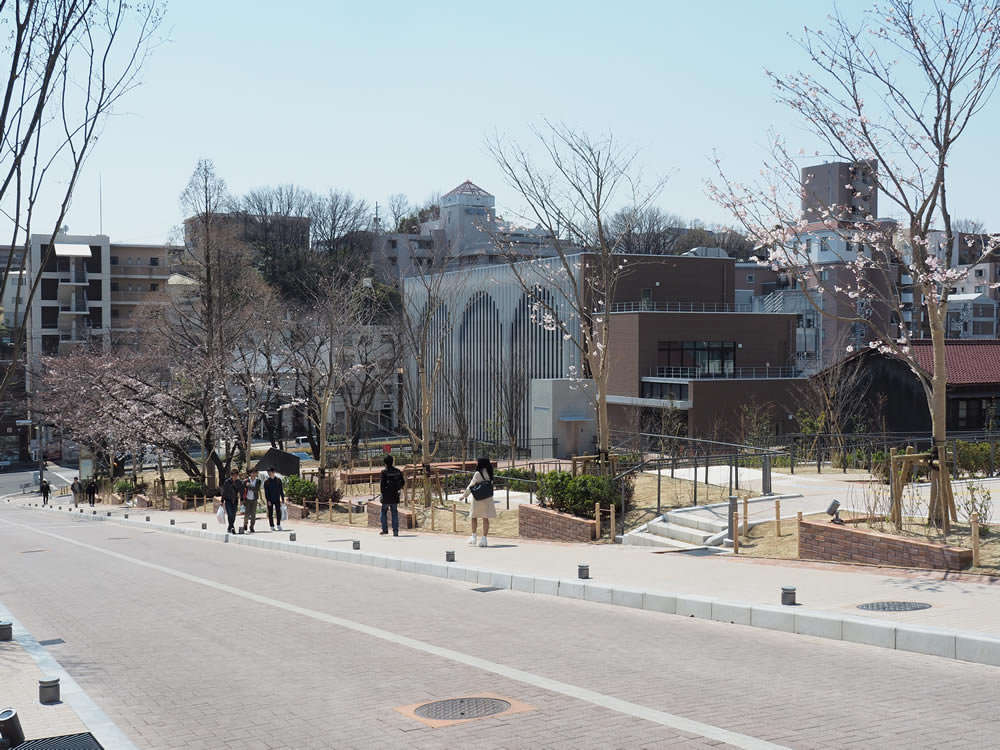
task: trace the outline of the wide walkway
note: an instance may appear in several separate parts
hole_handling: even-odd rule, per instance
[[[595,583],[666,594],[692,594],[751,604],[779,604],[781,586],[796,586],[799,604],[812,609],[976,632],[1000,634],[1000,580],[979,576],[816,563],[758,560],[723,555],[703,556],[681,552],[663,552],[655,548],[605,544],[568,544],[517,539],[493,539],[489,548],[467,547],[463,536],[417,531],[402,531],[399,538],[379,536],[378,530],[360,526],[332,525],[305,520],[285,523],[285,533],[273,533],[273,537],[287,540],[290,532],[296,532],[296,545],[348,549],[358,539],[364,552],[432,562],[445,562],[445,551],[454,551],[459,564],[506,573],[554,578],[576,578],[578,564],[588,564]],[[172,519],[178,526],[197,529],[205,522],[209,532],[224,532],[212,513],[163,511],[111,508],[112,521],[128,512],[131,519],[150,517],[150,530],[169,525]],[[911,612],[870,612],[856,608],[865,602],[902,600],[929,603],[932,608]],[[71,514],[66,510],[45,510],[45,515]],[[257,533],[258,538],[272,538],[269,530]],[[28,501],[14,498],[9,508]],[[106,514],[110,509],[97,505],[98,513]]]
[[[735,747],[757,750],[828,748],[980,748],[991,745],[1000,690],[995,667],[645,611],[529,594],[166,533],[161,520],[142,525],[87,521],[62,511],[27,510],[0,503],[0,600],[38,640],[61,641],[50,648],[112,720],[141,748],[261,750],[351,748],[681,748]],[[496,695],[521,711],[451,726],[430,727],[405,709],[435,699]],[[380,540],[356,531],[365,547],[422,553],[428,535]],[[541,545],[459,551],[462,558],[514,555],[535,556]],[[325,545],[352,535],[326,531],[314,538]],[[608,547],[620,559],[655,561],[664,557],[636,557]],[[717,572],[730,566],[707,561]]]

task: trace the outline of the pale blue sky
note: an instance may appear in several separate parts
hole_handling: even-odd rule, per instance
[[[786,135],[793,148],[815,146],[789,111],[775,104],[763,68],[787,71],[798,67],[797,49],[786,34],[821,22],[833,3],[780,1],[663,2],[572,0],[491,2],[360,2],[289,0],[279,4],[242,0],[170,0],[166,21],[170,38],[147,63],[141,88],[131,94],[108,124],[84,174],[67,221],[73,234],[98,232],[97,176],[103,177],[104,230],[114,241],[163,242],[182,217],[177,198],[199,158],[211,158],[234,194],[262,185],[294,183],[313,189],[342,188],[374,202],[401,191],[417,202],[469,179],[497,195],[499,212],[519,205],[484,149],[484,137],[495,130],[526,141],[528,124],[548,118],[591,131],[611,129],[618,138],[641,147],[644,170],[651,175],[674,172],[658,203],[666,211],[712,223],[729,218],[704,195],[703,181],[713,173],[708,157],[717,148],[735,177],[752,180],[760,166],[769,126]],[[959,215],[981,218],[994,231],[1000,228],[991,184],[1000,169],[989,120],[996,120],[1000,100],[995,100],[969,137],[956,168],[970,178],[951,195]],[[841,10],[860,12],[864,2],[840,2]]]

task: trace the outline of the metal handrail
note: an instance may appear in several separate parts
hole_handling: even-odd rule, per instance
[[[613,303],[611,313],[636,312],[691,312],[714,313],[754,313],[752,304],[740,303],[679,302],[628,301]]]
[[[647,377],[693,379],[758,379],[803,377],[803,371],[794,367],[739,367],[727,368],[718,372],[714,372],[702,367],[658,367],[649,368]]]

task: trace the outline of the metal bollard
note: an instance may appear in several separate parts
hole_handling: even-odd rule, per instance
[[[245,530],[243,529],[245,528],[241,527],[237,529],[238,536],[239,535],[243,535]]]
[[[106,515],[109,517],[112,515],[110,511],[108,511]]]
[[[173,526],[176,524],[175,519],[170,519],[170,525]]]
[[[12,640],[12,622],[0,621],[0,642]]]
[[[361,548],[361,544],[360,540],[352,540],[352,549],[355,550],[360,550]]]
[[[455,562],[455,551],[446,551],[446,562]]]
[[[60,703],[60,682],[59,678],[47,678],[39,680],[39,702],[43,704]]]
[[[781,605],[796,605],[796,588],[792,586],[781,586]]]
[[[207,524],[202,522],[201,527],[202,530],[206,530],[207,528]]]
[[[124,516],[125,519],[127,519],[129,518],[129,514],[127,513],[125,513]]]
[[[578,578],[583,579],[590,579],[589,570],[589,564],[578,564]]]
[[[25,737],[18,717],[15,709],[9,707],[0,710],[0,734],[8,744],[9,747],[16,747],[25,741]]]
[[[92,515],[97,515],[97,511],[95,509],[93,512],[92,510]]]
[[[296,534],[295,532],[291,532],[289,536],[289,541],[293,541],[292,542],[296,541]]]

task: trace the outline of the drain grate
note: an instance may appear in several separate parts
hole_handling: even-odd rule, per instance
[[[65,644],[65,640],[59,638],[45,640],[39,641],[38,640],[38,644],[42,646],[52,646]]]
[[[930,604],[918,602],[894,601],[883,601],[860,604],[857,608],[862,610],[873,611],[893,612],[914,611],[931,608]]]
[[[444,720],[449,721],[487,717],[499,714],[511,708],[511,704],[507,701],[499,699],[486,697],[469,697],[464,698],[441,700],[425,704],[416,708],[413,712],[420,717],[435,720]]]
[[[487,593],[495,591],[506,590],[502,587],[484,586],[481,587],[477,587],[472,589],[472,591],[483,593]]]
[[[103,746],[97,742],[91,733],[83,733],[25,741],[17,746],[25,750],[103,750]]]

